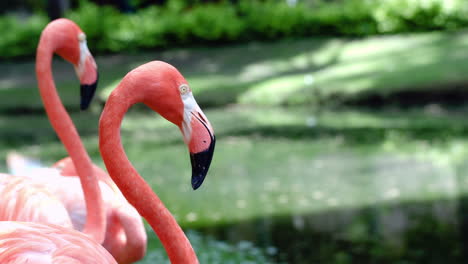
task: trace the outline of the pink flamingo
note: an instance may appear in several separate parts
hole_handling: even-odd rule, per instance
[[[54,224],[69,228],[73,227],[69,214],[61,201],[47,189],[44,185],[32,183],[27,177],[14,176],[5,174],[0,174],[0,205],[0,221],[19,221],[34,222],[48,224]]]
[[[53,104],[59,101],[57,93],[49,92],[43,87],[50,86],[55,92],[50,66],[54,50],[63,57],[74,64],[82,84],[82,107],[86,105],[92,95],[95,86],[93,82],[97,81],[97,73],[94,60],[90,55],[84,40],[84,35],[75,24],[73,28],[73,35],[64,33],[62,24],[74,24],[65,20],[50,23],[54,26],[46,28],[41,36],[41,43],[38,48],[36,69],[38,74],[39,85],[45,104]],[[72,227],[71,218],[63,204],[60,204],[56,197],[45,184],[41,186],[39,182],[32,182],[24,177],[17,177],[1,174],[0,189],[3,198],[0,202],[1,220],[32,221],[43,223],[60,224],[66,227]],[[105,222],[104,213],[98,181],[91,174],[81,178],[83,190],[90,198],[87,204],[88,213],[84,232],[98,241],[104,240]],[[71,120],[67,119],[56,120],[58,115],[65,110],[61,104],[52,109],[48,109],[48,113],[55,117],[53,125],[63,129],[67,128]],[[63,33],[59,35],[59,41],[54,40],[49,32],[59,29]],[[74,43],[79,48],[72,48]],[[69,145],[70,149],[77,146]],[[53,205],[48,209],[48,204]]]
[[[149,223],[161,241],[167,252],[171,263],[182,264],[198,263],[197,258],[187,238],[174,218],[161,201],[132,165],[124,152],[120,135],[120,125],[127,110],[136,103],[142,102],[171,122],[178,126],[189,149],[192,168],[192,186],[195,190],[201,185],[208,171],[211,162],[215,144],[215,139],[212,127],[196,102],[184,77],[172,66],[163,62],[155,61],[143,65],[128,73],[108,98],[99,122],[99,147],[103,159],[110,176],[128,200]]]
[[[78,133],[59,98],[55,86],[52,75],[51,66],[53,54],[56,53],[74,65],[81,84],[81,108],[87,108],[94,93],[98,77],[96,64],[87,47],[85,35],[77,25],[68,19],[58,19],[48,24],[41,34],[36,57],[36,72],[40,94],[50,121],[73,161],[77,165],[79,178],[84,194],[86,205],[87,217],[83,232],[89,234],[98,242],[102,242],[104,238],[106,219],[98,181],[94,175],[90,159],[80,140],[73,140],[79,137]],[[57,183],[57,174],[50,177],[41,177],[49,187]],[[80,184],[75,187],[81,189]],[[70,183],[66,187],[71,188]]]
[[[81,109],[87,108],[94,94],[97,81],[97,67],[87,47],[85,35],[75,23],[66,19],[59,19],[52,22],[43,30],[37,51],[36,68],[40,94],[50,121],[70,156],[56,163],[53,169],[47,168],[41,168],[24,173],[25,158],[15,153],[8,155],[8,166],[22,175],[27,175],[36,182],[43,184],[63,202],[71,218],[74,228],[90,234],[108,250],[120,264],[132,263],[141,259],[145,255],[147,238],[142,220],[137,212],[126,200],[107,174],[92,163],[82,143],[74,125],[61,102],[54,85],[51,69],[51,60],[54,52],[63,57],[74,65],[81,83]],[[106,229],[106,219],[108,224]]]

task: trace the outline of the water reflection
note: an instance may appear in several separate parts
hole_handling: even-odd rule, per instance
[[[466,255],[462,254],[468,242],[468,198],[464,198],[459,201],[455,200],[438,200],[426,202],[413,202],[393,203],[354,209],[340,209],[311,214],[261,218],[230,225],[202,228],[202,232],[213,235],[219,239],[235,243],[242,241],[251,241],[257,246],[267,248],[272,246],[277,249],[278,253],[273,261],[291,263],[421,263],[467,263]]]

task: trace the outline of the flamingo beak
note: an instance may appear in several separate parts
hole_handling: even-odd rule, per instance
[[[80,110],[86,110],[89,106],[91,101],[94,96],[96,89],[98,81],[98,75],[97,66],[94,59],[89,50],[87,46],[86,41],[80,41],[80,60],[75,67],[78,77],[80,81],[80,98],[81,96],[80,105]]]
[[[192,168],[192,172],[191,183],[194,190],[198,189],[202,184],[206,176],[211,163],[214,151],[215,145],[216,140],[214,134],[211,139],[212,139],[207,149],[203,151],[195,153],[190,153],[190,157]]]
[[[97,87],[98,79],[98,74],[96,71],[96,79],[93,83],[89,84],[81,84],[80,87],[80,98],[81,96],[80,105],[80,109],[82,110],[86,110],[89,106],[91,101],[94,96]]]
[[[205,115],[196,103],[191,93],[185,97],[184,100],[185,107],[184,112],[184,120],[181,127],[182,134],[184,135],[184,139],[189,148],[192,171],[191,183],[194,190],[198,189],[202,184],[208,172],[212,159],[216,141],[212,127]]]

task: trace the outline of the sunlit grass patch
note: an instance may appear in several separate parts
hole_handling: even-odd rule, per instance
[[[262,105],[299,104],[316,104],[320,101],[338,99],[343,102],[373,95],[385,96],[401,91],[436,90],[455,84],[467,81],[465,74],[468,70],[468,56],[462,51],[468,47],[467,32],[456,33],[431,33],[376,37],[361,39],[329,39],[313,38],[297,41],[284,41],[276,43],[261,43],[241,45],[219,49],[184,51],[185,56],[175,56],[176,52],[169,51],[161,54],[160,58],[173,64],[184,74],[203,104],[212,105],[223,105],[227,103],[258,104]],[[109,93],[104,91],[103,98]]]
[[[175,66],[187,79],[201,105],[218,106],[235,103],[266,105],[283,105],[320,104],[324,102],[335,104],[376,95],[384,97],[401,91],[426,91],[441,90],[457,84],[461,85],[468,81],[465,74],[468,70],[468,55],[463,51],[468,49],[468,32],[445,33],[444,32],[428,33],[373,37],[360,39],[320,38],[311,38],[299,40],[285,40],[274,43],[253,43],[222,47],[183,49],[128,55],[115,55],[95,58],[99,66],[100,78],[97,97],[104,101],[127,72],[141,64],[154,60],[163,60]],[[0,92],[10,99],[0,104],[0,111],[14,108],[31,109],[41,109],[34,72],[34,62],[30,61],[16,65],[11,63],[0,64]],[[73,67],[62,61],[56,61],[53,66],[58,90],[67,106],[77,110],[79,91]]]

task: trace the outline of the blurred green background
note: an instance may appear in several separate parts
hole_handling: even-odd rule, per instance
[[[468,30],[468,2],[460,0],[259,0],[204,1],[200,0],[55,1],[12,0],[0,2],[0,160],[12,149],[36,158],[48,165],[67,155],[47,121],[38,93],[34,70],[34,55],[40,33],[51,18],[62,16],[75,20],[88,36],[88,45],[98,64],[100,79],[96,100],[89,111],[79,112],[79,86],[72,66],[57,57],[52,66],[58,90],[96,164],[104,167],[98,151],[97,128],[99,114],[108,95],[126,73],[140,64],[153,60],[163,60],[176,66],[189,82],[197,100],[214,127],[217,138],[215,156],[207,179],[200,190],[191,191],[189,156],[177,128],[142,106],[135,106],[125,118],[122,129],[123,143],[130,159],[188,233],[202,263],[399,263],[468,263]],[[150,240],[148,256],[140,263],[168,262],[156,237],[148,230]],[[3,161],[0,169],[7,170]]]

